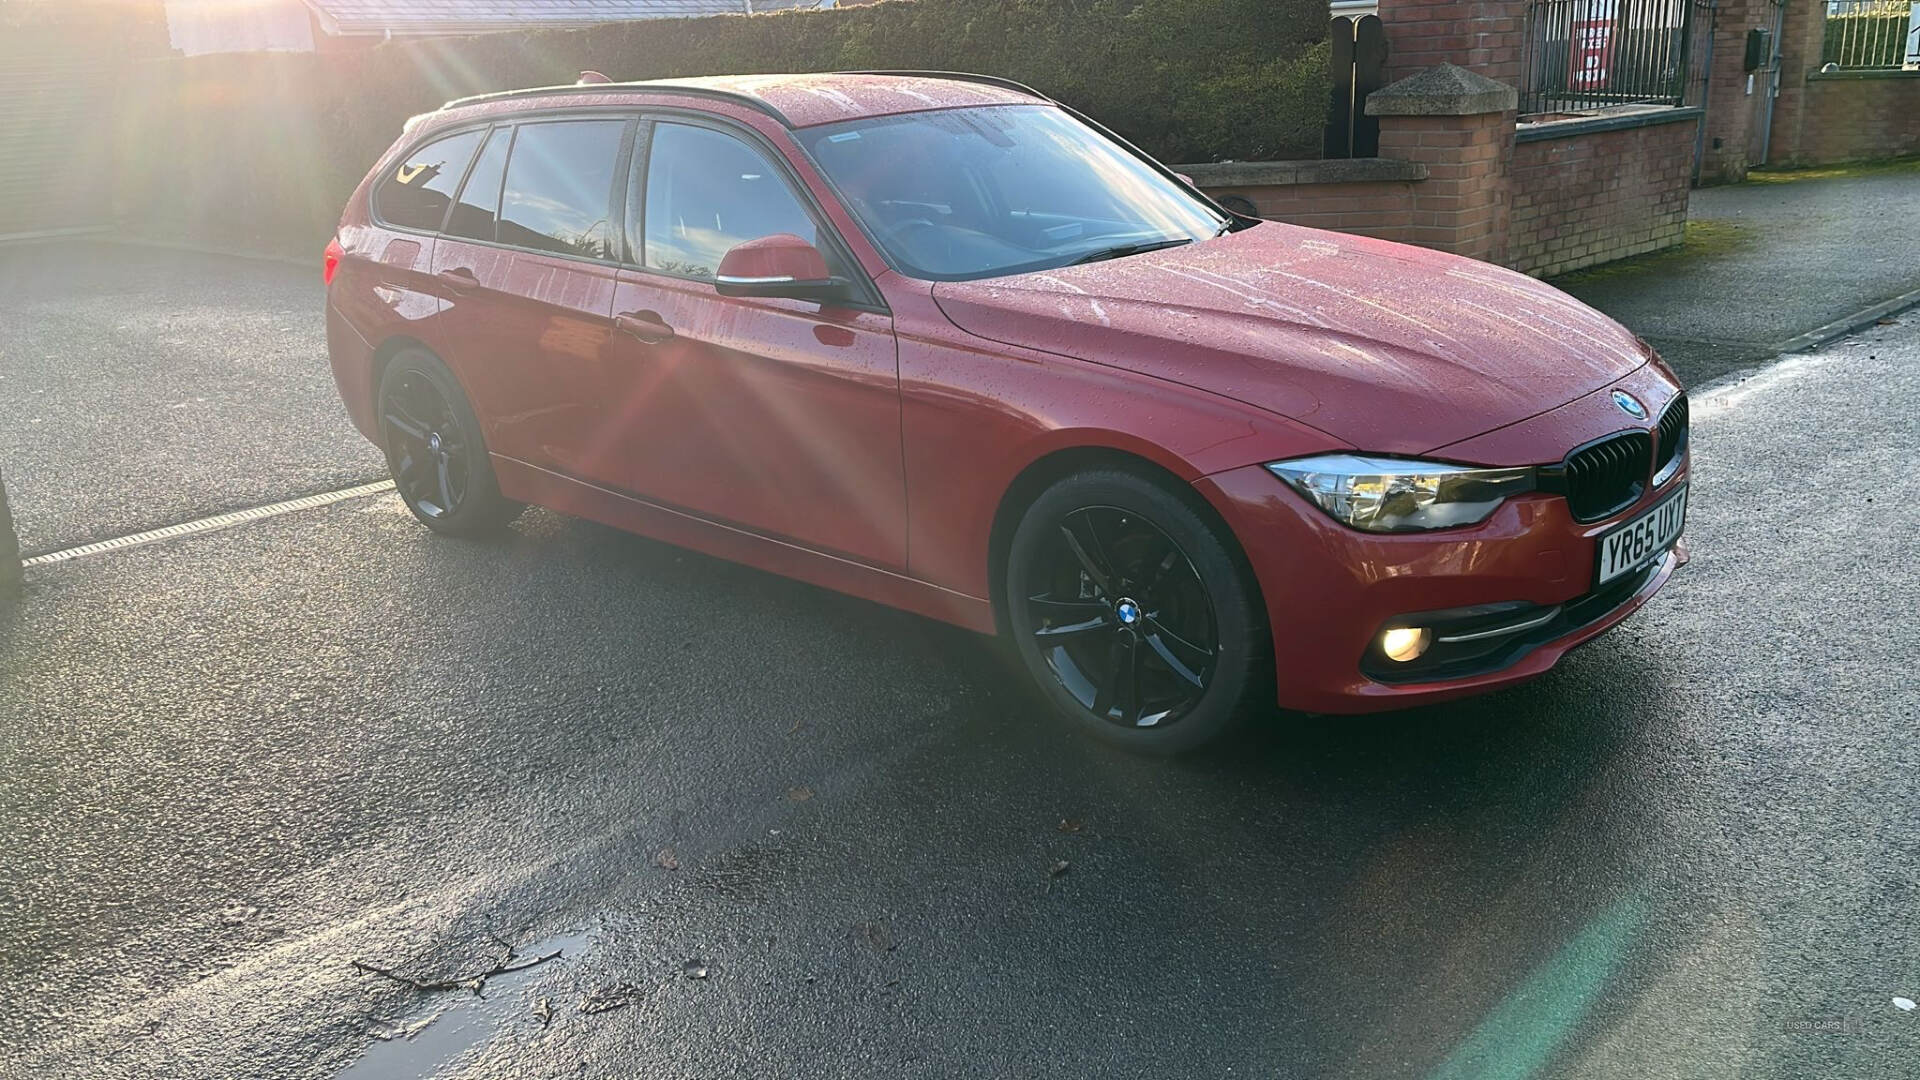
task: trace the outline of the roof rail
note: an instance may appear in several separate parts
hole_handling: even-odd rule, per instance
[[[1048,96],[1025,84],[1012,80],[994,76],[960,72],[930,70],[884,69],[877,70],[841,71],[834,74],[868,75],[914,77],[979,83],[1011,90],[1046,101],[1052,101]]]
[[[710,87],[689,85],[669,80],[654,80],[533,87],[468,96],[448,101],[441,106],[442,110],[490,102],[624,91],[636,93],[663,93],[714,99],[744,106],[770,116],[784,126],[792,126],[787,117],[767,102],[751,95]]]

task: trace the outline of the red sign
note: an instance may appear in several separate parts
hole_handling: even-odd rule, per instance
[[[1610,18],[1574,21],[1571,28],[1569,88],[1580,90],[1593,90],[1605,87],[1609,81],[1614,21]]]

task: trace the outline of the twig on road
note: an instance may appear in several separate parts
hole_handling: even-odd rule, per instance
[[[516,953],[512,946],[495,937],[506,949],[506,955],[492,967],[474,974],[449,979],[419,980],[390,969],[356,959],[350,962],[353,967],[363,972],[381,976],[420,992],[435,992],[465,989],[479,996],[490,978],[525,970],[561,957],[563,950],[557,950],[515,963]]]

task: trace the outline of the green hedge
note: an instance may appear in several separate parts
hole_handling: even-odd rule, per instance
[[[1327,93],[1327,16],[1324,0],[907,0],[833,10],[615,24],[585,30],[532,32],[381,46],[356,53],[203,57],[160,64],[131,92],[123,120],[119,210],[177,235],[305,253],[328,234],[348,193],[408,117],[460,95],[572,81],[583,68],[624,80],[713,74],[899,68],[975,71],[1018,79],[1080,109],[1167,162],[1318,157]]]

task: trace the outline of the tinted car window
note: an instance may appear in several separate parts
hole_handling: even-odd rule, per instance
[[[503,127],[495,130],[482,150],[454,206],[445,231],[451,235],[485,241],[495,241],[495,222],[509,147],[512,140],[512,129]]]
[[[387,223],[398,227],[432,231],[440,229],[452,196],[484,132],[469,131],[431,142],[408,155],[400,162],[376,190],[375,201],[379,217]]]
[[[505,178],[497,235],[499,242],[535,249],[596,258],[610,258],[612,236],[609,222],[613,183],[626,121],[565,121],[521,125],[515,138]]]
[[[818,227],[778,170],[762,153],[736,137],[706,128],[660,122],[655,127],[647,163],[646,199],[643,218],[645,265],[662,271],[711,279],[724,252],[741,242],[781,233],[795,234],[819,247]]]

